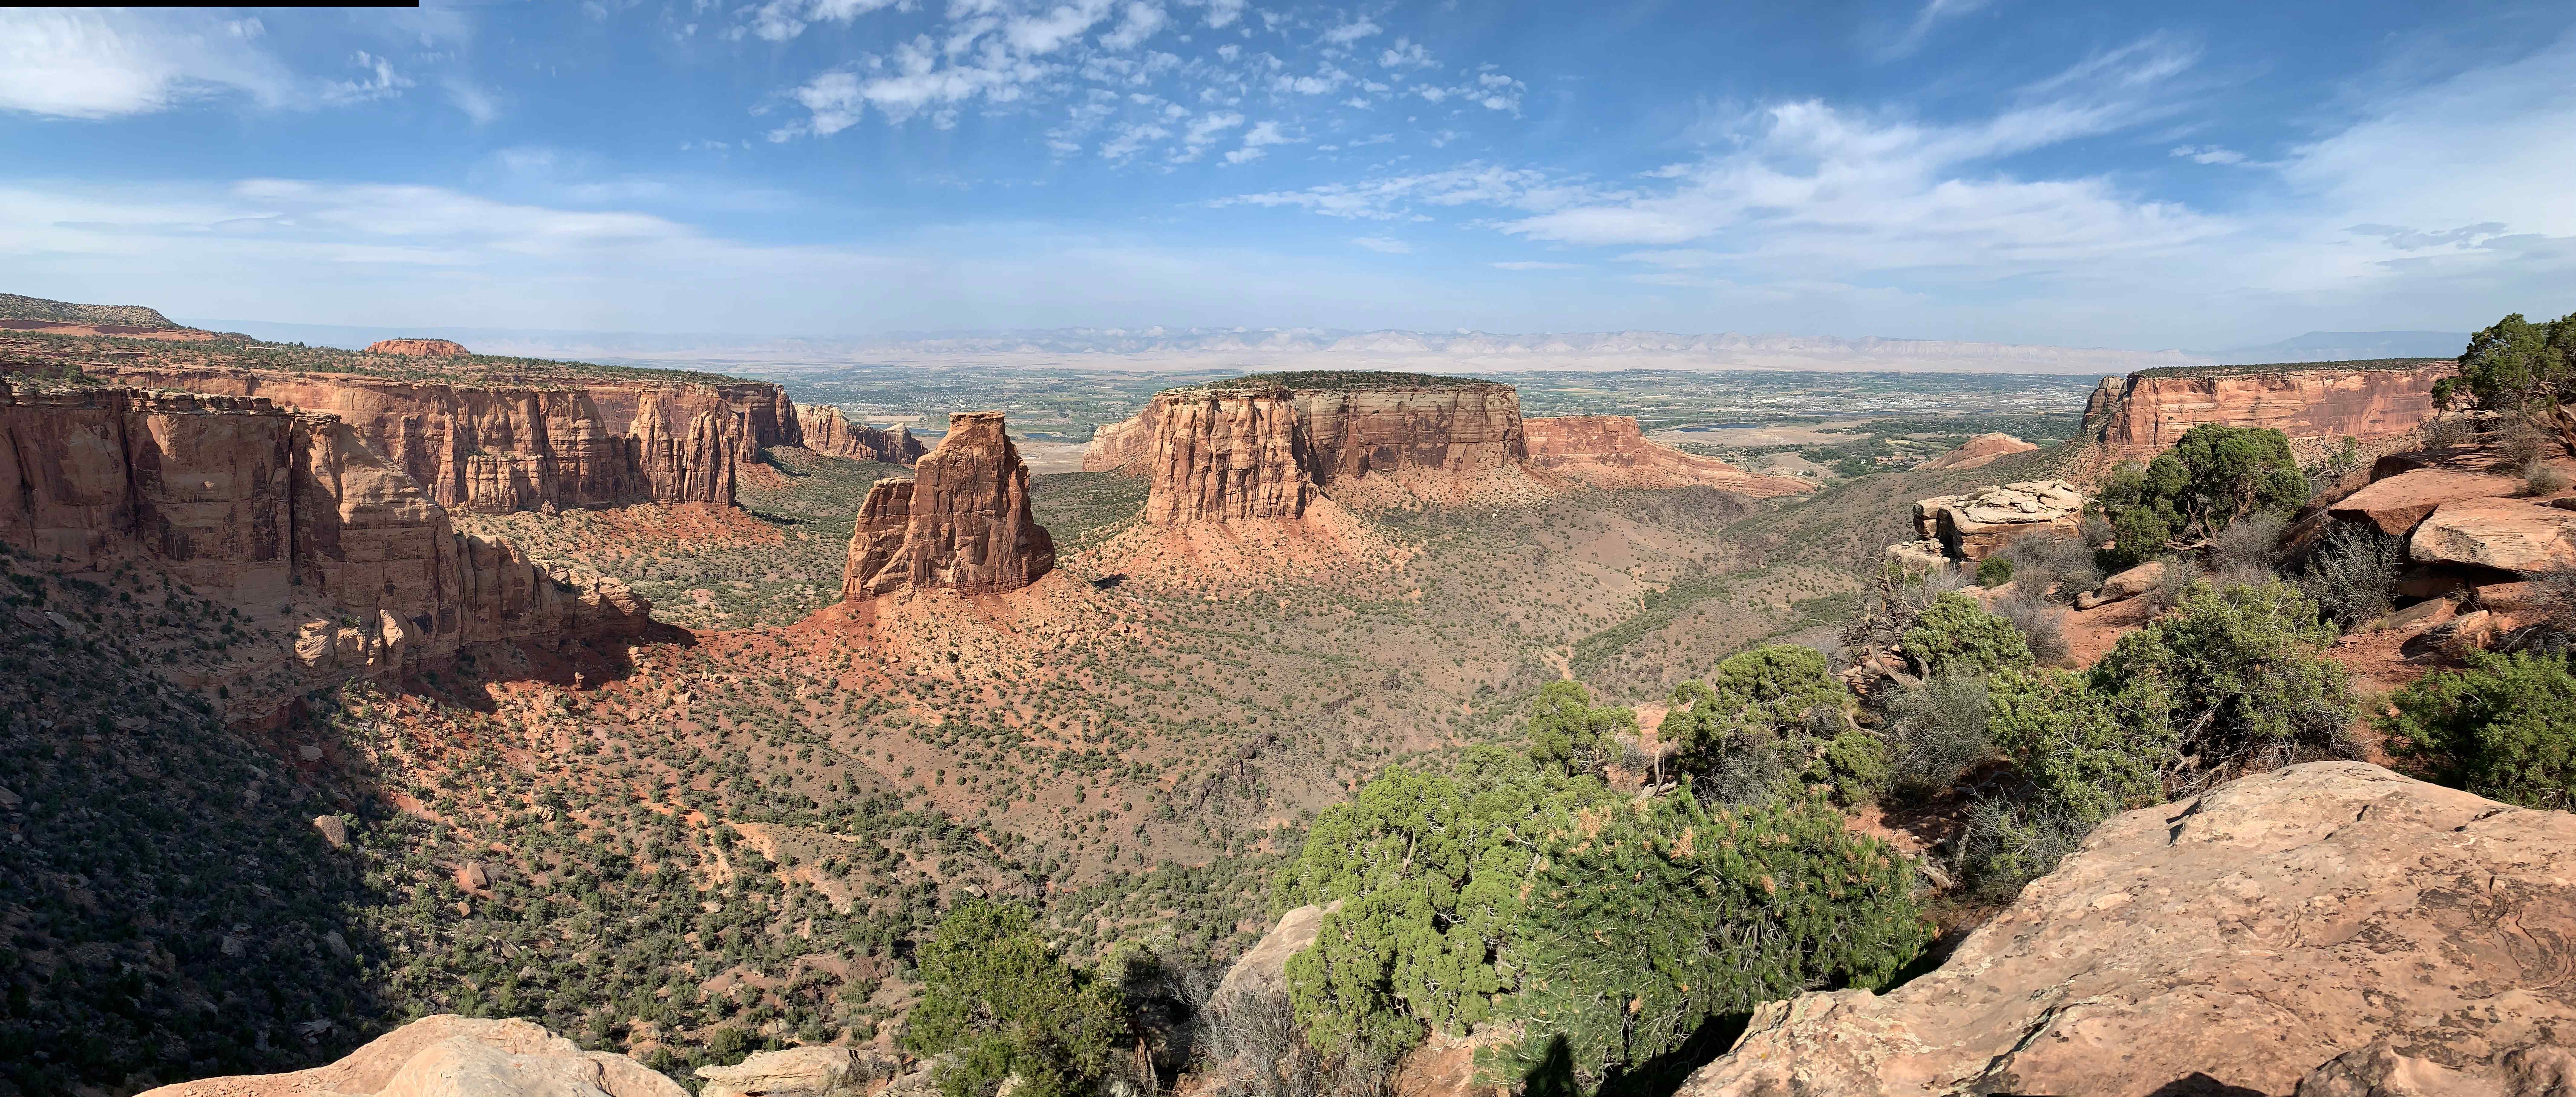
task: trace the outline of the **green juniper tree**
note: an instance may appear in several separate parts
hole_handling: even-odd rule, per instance
[[[953,909],[917,953],[923,995],[911,1012],[903,1042],[915,1053],[953,1055],[937,1080],[945,1097],[990,1097],[1006,1078],[1020,1079],[1016,1092],[1038,1097],[1062,1097],[1089,1092],[1114,1066],[1126,1027],[1119,989],[1065,964],[1033,930],[1030,912],[1020,907],[971,898]]]

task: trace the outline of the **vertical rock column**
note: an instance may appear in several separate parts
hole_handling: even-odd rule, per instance
[[[845,569],[843,599],[873,597],[907,587],[948,589],[963,594],[1001,593],[1029,585],[1054,567],[1054,551],[1050,535],[1033,519],[1028,502],[1027,470],[1006,434],[1002,412],[952,413],[948,436],[917,463],[914,479],[878,481],[862,506]]]

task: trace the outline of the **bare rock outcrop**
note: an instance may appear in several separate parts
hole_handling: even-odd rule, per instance
[[[874,1049],[831,1046],[802,1046],[753,1054],[734,1066],[699,1066],[694,1073],[706,1082],[699,1097],[861,1097],[903,1074],[903,1063],[892,1055]]]
[[[2089,435],[2115,457],[2148,457],[2169,447],[2194,425],[2279,428],[2293,440],[2384,439],[2412,432],[2436,412],[2431,389],[2456,368],[2444,360],[2408,360],[2368,366],[2184,367],[2147,370],[2121,377],[2104,377],[2088,402],[2084,420]]]
[[[798,405],[796,418],[802,432],[804,447],[816,452],[853,459],[912,466],[923,454],[926,448],[903,425],[889,431],[861,424],[852,424],[835,405]]]
[[[464,346],[451,340],[430,338],[394,338],[374,342],[365,349],[369,353],[416,357],[462,357],[471,354]]]
[[[2526,575],[2576,570],[2576,512],[2526,500],[2493,498],[2469,498],[2439,504],[2415,529],[2408,543],[2409,556],[2419,563],[2467,566]]]
[[[2509,496],[2522,491],[2522,483],[2517,479],[2471,471],[2437,468],[2422,468],[2379,479],[2331,504],[2325,512],[2332,520],[2369,524],[2388,536],[2406,537],[2441,504],[2460,500]]]
[[[1913,520],[1922,540],[1939,542],[1950,557],[1972,561],[1982,560],[2018,537],[2047,533],[2073,533],[2078,529],[2087,497],[2073,484],[2064,480],[2044,480],[1985,487],[1971,492],[1916,501]]]
[[[1157,436],[1148,456],[1151,483],[1145,513],[1148,523],[1169,526],[1207,519],[1296,518],[1319,491],[1296,404],[1288,394],[1275,391],[1180,390],[1156,396],[1152,419]]]
[[[1755,474],[1711,457],[1692,454],[1646,440],[1633,416],[1565,416],[1528,418],[1523,421],[1528,467],[1599,488],[1663,488],[1709,486],[1760,498],[1811,492],[1816,485],[1796,478]]]
[[[140,555],[204,595],[268,618],[281,603],[325,600],[332,617],[305,622],[293,646],[306,678],[409,670],[447,660],[468,643],[634,636],[649,627],[649,605],[620,582],[525,558],[513,546],[455,533],[445,510],[398,466],[334,416],[282,410],[263,399],[112,388],[47,390],[0,381],[0,543],[71,570],[94,570]]]
[[[1760,1008],[1731,1052],[1693,1075],[1682,1097],[2051,1093],[2130,1097],[2177,1093],[2408,1093],[2401,1089],[2334,1089],[2329,1065],[2382,1043],[2465,1079],[2481,1093],[2563,1093],[2518,1084],[2561,1058],[2576,1021],[2576,814],[2514,808],[2357,762],[2315,762],[2246,778],[2186,801],[2113,817],[2056,870],[1971,934],[1939,968],[1880,996],[1863,990],[1811,993]]]
[[[1956,448],[1934,457],[1917,466],[1917,470],[1970,470],[1984,467],[2006,456],[2018,453],[2036,451],[2041,447],[2004,433],[1996,432],[1975,436]]]
[[[1134,466],[1153,452],[1159,415],[1155,404],[1149,403],[1147,407],[1129,419],[1096,427],[1093,440],[1084,453],[1083,472],[1119,471]]]
[[[686,1097],[682,1086],[627,1056],[606,1052],[588,1052],[528,1021],[475,1019],[442,1013],[414,1021],[365,1045],[330,1065],[282,1074],[210,1078],[147,1090],[143,1097],[559,1097]]]
[[[1002,412],[952,413],[947,437],[917,462],[914,479],[879,480],[863,504],[850,546],[843,584],[843,600],[870,598],[905,588],[944,589],[963,594],[996,594],[1025,587],[1052,569],[1055,561],[1052,539],[1030,514],[1027,471],[1006,433]]]
[[[426,381],[358,374],[304,373],[230,367],[134,365],[90,371],[119,385],[268,400],[281,407],[335,414],[424,488],[440,506],[487,513],[644,502],[732,503],[737,472],[768,446],[803,443],[795,406],[778,386],[764,383],[691,383],[602,379],[575,384],[502,378]]]

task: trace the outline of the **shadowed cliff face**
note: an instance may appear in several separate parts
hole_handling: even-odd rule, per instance
[[[1026,587],[1054,567],[1053,540],[1030,514],[1027,469],[1007,437],[1001,412],[952,414],[949,432],[937,447],[918,460],[915,479],[878,481],[862,506],[844,574],[843,599],[862,599],[907,588],[944,589],[963,594],[995,594]]]
[[[418,483],[442,506],[488,513],[653,501],[732,503],[737,470],[767,446],[803,444],[795,406],[778,386],[763,383],[695,384],[602,381],[578,386],[426,383],[348,374],[303,374],[251,369],[141,366],[92,371],[116,382],[212,395],[264,398],[280,406],[335,414]]]
[[[0,542],[65,571],[97,571],[139,557],[201,593],[295,631],[290,694],[332,680],[373,672],[404,672],[447,661],[467,643],[632,636],[649,626],[649,606],[618,582],[527,560],[508,544],[455,534],[444,509],[398,466],[334,416],[281,410],[266,400],[119,389],[46,390],[0,382]]]
[[[2293,440],[2381,439],[2401,435],[2418,427],[2436,411],[2431,395],[2434,384],[2457,369],[2449,362],[2436,362],[2404,368],[2149,372],[2103,379],[2086,406],[2086,427],[2091,436],[2117,456],[2149,456],[2173,445],[2193,426],[2204,424],[2280,429]]]

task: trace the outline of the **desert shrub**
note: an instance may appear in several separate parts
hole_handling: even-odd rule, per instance
[[[2012,561],[2002,556],[1990,556],[1980,562],[1976,571],[1977,585],[1989,588],[2000,587],[2014,580],[2014,566]]]
[[[1905,652],[1934,673],[1946,671],[1975,674],[2033,665],[2034,658],[2024,634],[2008,620],[1985,611],[1973,598],[1951,592],[1939,596],[1904,635],[1902,646]]]
[[[2247,516],[2220,531],[2213,540],[2209,553],[2210,568],[2221,576],[2232,574],[2258,574],[2270,572],[2280,559],[2280,541],[2289,524],[2286,516],[2275,512],[2265,512]]]
[[[2011,562],[2015,585],[2036,595],[2051,597],[2059,601],[2069,601],[2077,594],[2097,588],[2104,577],[2092,548],[2081,537],[2064,535],[2032,535],[2015,539],[2006,545],[2002,555]]]
[[[2071,654],[2071,647],[2064,634],[2063,627],[2065,610],[2027,587],[2017,585],[1994,603],[1994,613],[2010,623],[2021,632],[2033,658],[2039,663],[2053,665],[2066,660]]]
[[[2391,611],[2395,586],[2408,561],[2403,539],[2383,533],[2368,524],[2342,524],[2326,536],[2312,552],[2296,582],[2301,592],[2317,604],[2326,617],[2348,632]]]
[[[2490,432],[2489,448],[2503,465],[2514,468],[2527,468],[2542,458],[2550,443],[2550,437],[2544,428],[2528,416],[2517,412],[2508,414],[2497,420]]]
[[[2192,588],[2173,613],[2127,635],[2091,671],[2093,688],[2110,697],[2141,689],[2157,691],[2169,706],[2180,763],[2195,783],[2284,764],[2305,750],[2350,757],[2355,748],[2346,735],[2358,709],[2345,669],[2318,653],[2337,637],[2333,627],[2321,621],[2315,604],[2288,584],[2219,588],[2203,583]]]
[[[2162,559],[2163,569],[2156,582],[2141,597],[2142,601],[2154,610],[2159,612],[2177,607],[2193,588],[2203,582],[2204,571],[2194,559],[2181,555],[2170,555]]]
[[[1569,774],[1599,771],[1617,756],[1619,734],[1634,736],[1639,729],[1634,712],[1626,708],[1595,706],[1587,689],[1579,682],[1558,679],[1544,685],[1534,703],[1527,730],[1530,759],[1536,764]]]
[[[1057,1097],[1085,1093],[1115,1066],[1127,1029],[1117,987],[1066,965],[1035,932],[1027,909],[972,898],[953,909],[915,955],[924,990],[908,1019],[904,1044],[915,1053],[952,1055],[937,1081],[946,1097],[990,1097],[1007,1077],[1020,1079],[1014,1092]]]
[[[1707,683],[1685,682],[1677,686],[1659,736],[1675,745],[1675,769],[1696,779],[1705,795],[1722,804],[1757,803],[1772,797],[1792,778],[1813,786],[1827,786],[1845,803],[1867,802],[1887,782],[1885,744],[1851,723],[1852,695],[1828,670],[1824,655],[1808,648],[1778,644],[1758,646],[1721,661]]]
[[[1896,692],[1887,704],[1886,725],[1891,751],[1892,782],[1899,792],[1910,795],[1935,794],[1956,780],[1965,769],[1993,755],[1995,749],[1987,734],[1988,712],[1987,684],[1983,676],[1945,672]]]
[[[1634,803],[1605,803],[1575,813],[1540,838],[1525,920],[1509,951],[1522,980],[1510,1012],[1523,1025],[1531,1053],[1562,1039],[1570,1047],[1576,1078],[1593,1084],[1610,1069],[1633,1066],[1679,1047],[1706,1019],[1823,986],[1881,987],[1917,955],[1933,933],[1915,901],[1912,866],[1880,841],[1852,833],[1838,812],[1814,800],[1782,802],[1742,811],[1710,811],[1687,795],[1665,795]]]
[[[1324,920],[1317,943],[1289,959],[1284,973],[1304,1039],[1323,1055],[1391,1062],[1433,1029],[1456,1033],[1487,1018],[1506,980],[1496,961],[1523,903],[1519,890],[1533,855],[1525,836],[1540,817],[1614,798],[1605,785],[1589,777],[1569,779],[1491,752],[1477,758],[1472,784],[1404,769],[1391,770],[1318,818],[1298,856],[1274,877],[1275,912],[1306,903],[1345,903]]]
[[[1240,985],[1216,993],[1196,1015],[1192,1042],[1200,1066],[1197,1075],[1214,1097],[1383,1097],[1392,1064],[1362,1051],[1326,1055],[1307,1041],[1289,996],[1268,985]]]
[[[2465,669],[2430,673],[2389,697],[2393,713],[2378,719],[2392,753],[2437,782],[2528,808],[2576,809],[2576,678],[2565,658],[2519,653],[2504,655],[2471,651]]]
[[[2427,422],[2420,430],[2427,450],[2448,450],[2466,446],[2474,442],[2476,437],[2475,423],[2471,418],[2455,415],[2445,415]]]
[[[2162,771],[2174,760],[2174,733],[2163,694],[2151,688],[2132,687],[2111,693],[2078,673],[2041,670],[1995,674],[1986,682],[1987,735],[2011,760],[2025,785],[2004,796],[1983,798],[1972,810],[1956,855],[1963,875],[1981,894],[2011,894],[2032,878],[2047,873],[2099,823],[2118,811],[2159,802],[2163,797]]]
[[[2459,373],[2438,383],[2434,395],[2438,404],[2465,392],[2479,409],[2542,418],[2558,416],[2560,405],[2576,400],[2576,314],[2535,325],[2516,312],[2475,333],[2459,359]]]
[[[2362,469],[2365,463],[2356,439],[2350,436],[2343,436],[2335,450],[2321,459],[2317,465],[2305,472],[2313,486],[2311,500]]]
[[[2535,461],[2526,466],[2524,477],[2526,494],[2533,496],[2545,496],[2554,494],[2566,488],[2569,481],[2566,474],[2554,466]]]
[[[2166,551],[2179,538],[2213,536],[2250,514],[2293,512],[2311,493],[2282,432],[2272,428],[2241,428],[2204,424],[2191,428],[2176,444],[2141,468],[2131,463],[2115,471],[2103,488],[2097,504],[2112,526],[2117,544],[2104,552],[2103,567],[2117,571],[2140,564]]]

